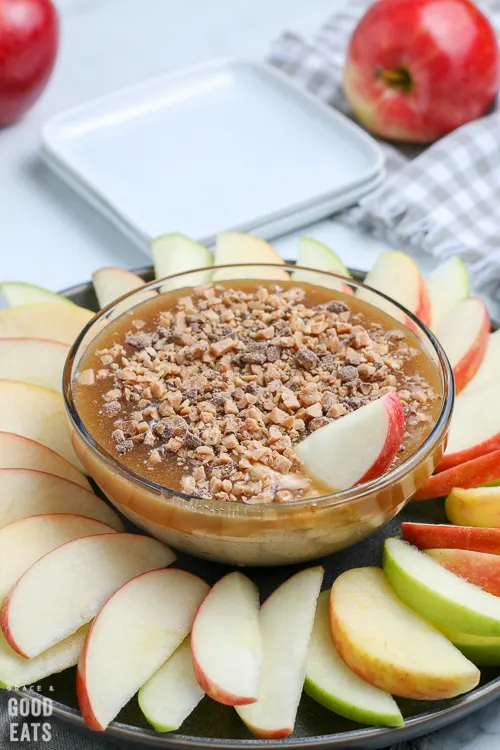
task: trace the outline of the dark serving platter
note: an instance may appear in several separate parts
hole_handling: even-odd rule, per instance
[[[131,700],[101,737],[122,747],[139,746],[154,748],[244,750],[248,748],[312,748],[324,750],[346,748],[360,750],[384,747],[411,739],[442,728],[478,710],[500,696],[500,668],[482,668],[480,685],[466,695],[445,701],[425,701],[397,700],[406,722],[404,726],[398,728],[366,727],[338,716],[324,708],[304,694],[299,707],[295,731],[290,737],[280,740],[260,740],[253,738],[232,708],[216,703],[206,696],[177,733],[157,734],[147,723],[138,706],[136,698]],[[440,523],[446,522],[442,499],[408,504],[396,518],[366,540],[346,550],[318,560],[325,568],[324,588],[328,588],[340,573],[353,567],[380,565],[384,538],[399,535],[401,520]],[[78,710],[75,686],[76,669],[74,668],[41,681],[41,693],[53,699],[53,716],[78,731],[89,733]],[[277,568],[246,568],[245,572],[259,587],[262,599],[266,598],[280,583],[303,566],[289,566]],[[231,569],[227,566],[199,559],[180,553],[176,566],[197,574],[212,584]],[[64,291],[65,295],[82,306],[97,310],[98,306],[91,282]],[[148,281],[153,279],[153,270],[148,267],[137,272]],[[364,274],[353,272],[353,277],[363,280]],[[12,691],[20,695],[36,695],[30,692]],[[127,521],[129,531],[138,530]]]

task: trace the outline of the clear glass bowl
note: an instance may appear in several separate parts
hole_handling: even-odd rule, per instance
[[[384,295],[369,289],[359,282],[332,274],[291,266],[259,266],[252,263],[231,267],[236,279],[239,270],[255,267],[255,280],[268,278],[271,267],[291,273],[298,270],[311,272],[309,283],[329,287],[337,280],[352,290],[364,289],[370,303],[408,325],[418,337],[424,350],[435,363],[441,382],[443,405],[434,428],[418,449],[398,466],[376,479],[341,492],[291,503],[251,505],[206,500],[164,487],[134,472],[101,447],[89,434],[75,407],[72,385],[82,354],[98,333],[124,310],[124,299],[132,306],[144,300],[144,292],[160,290],[165,280],[157,280],[121,298],[97,314],[84,329],[69,352],[64,374],[64,396],[72,431],[73,446],[82,464],[116,508],[139,527],[169,545],[197,556],[235,565],[277,565],[303,562],[341,550],[363,539],[395,516],[430,476],[443,455],[454,399],[452,371],[442,348],[427,328],[408,311]],[[197,283],[193,272],[175,275],[181,286],[189,287]]]

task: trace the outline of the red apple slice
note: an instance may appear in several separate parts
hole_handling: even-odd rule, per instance
[[[81,515],[101,521],[119,530],[123,530],[123,525],[119,517],[109,505],[91,491],[66,479],[43,472],[26,469],[0,469],[0,528],[22,518],[36,515],[60,513]]]
[[[476,487],[496,481],[500,479],[500,449],[440,472],[430,477],[417,492],[412,500],[422,500],[445,496],[449,494],[455,487],[466,489]]]
[[[92,274],[92,279],[95,291],[100,308],[106,307],[122,296],[145,285],[145,281],[136,274],[128,270],[118,267],[102,267]],[[157,292],[153,290],[149,290],[135,296],[132,302],[128,299],[117,305],[112,316],[116,317],[130,308],[152,297],[156,296]]]
[[[496,486],[464,489],[454,488],[447,497],[445,503],[445,509],[448,519],[456,525],[489,528],[500,528],[500,487]]]
[[[91,486],[85,477],[68,461],[54,451],[35,441],[13,433],[5,432],[0,432],[0,469],[31,469],[46,472],[69,480],[91,491]]]
[[[295,451],[303,463],[304,471],[324,486],[337,491],[368,481],[384,473],[391,465],[402,441],[404,429],[404,411],[398,395],[392,392],[313,432],[295,447]]]
[[[425,282],[415,262],[405,253],[397,251],[389,251],[381,254],[366,277],[364,283],[368,286],[387,295],[405,307],[427,325],[430,323],[430,300]],[[372,294],[368,290],[360,289],[357,293],[360,299],[364,299],[374,305],[387,310],[389,314],[395,317],[395,310],[393,306]],[[404,315],[397,317],[404,322]]]
[[[465,393],[460,394],[456,400],[449,433],[446,451],[438,467],[438,471],[445,470],[500,449],[500,380],[487,386]]]
[[[276,268],[276,264],[284,265],[284,261],[270,244],[259,238],[251,235],[235,232],[225,232],[217,236],[214,265],[263,264],[254,267],[248,266],[235,269],[227,268],[213,271],[212,278],[213,282],[229,279],[243,278],[256,279],[289,280],[290,276],[287,271]],[[274,264],[274,266],[265,267],[269,264]]]
[[[426,549],[426,553],[448,570],[463,579],[496,596],[500,596],[500,556],[492,554],[460,549],[438,549]]]
[[[94,617],[111,595],[127,581],[146,571],[167,566],[175,560],[175,556],[169,548],[154,539],[134,534],[112,533],[78,539],[63,544],[36,561],[24,574],[12,589],[3,606],[0,615],[0,624],[7,640],[13,649],[26,658],[33,658],[68,636]]]
[[[60,302],[44,302],[8,308],[0,311],[0,338],[44,338],[71,345],[82,329],[95,314],[91,311],[75,305],[68,305],[61,309]]]
[[[471,527],[403,522],[401,526],[403,538],[411,544],[423,550],[436,548],[469,550],[500,555],[500,529],[492,528],[477,528]]]
[[[223,577],[210,591],[201,605],[194,622],[191,639],[195,671],[198,682],[205,692],[216,701],[229,705],[240,705],[254,702],[258,699],[262,648],[259,619],[259,596],[257,587],[245,576],[238,572],[233,572]]]
[[[470,280],[467,267],[459,257],[453,256],[442,263],[429,275],[426,281],[431,303],[431,326],[433,330],[437,328],[456,305],[469,296],[470,290]]]
[[[317,600],[321,586],[324,571],[322,567],[313,567],[297,573],[282,584],[262,605],[260,619],[263,649],[263,657],[260,683],[259,698],[256,702],[236,707],[238,714],[253,734],[262,739],[279,739],[287,736],[293,732],[297,710],[303,687],[305,676],[308,647],[313,625]]]
[[[478,370],[485,355],[491,326],[488,312],[483,301],[476,298],[468,298],[456,305],[437,328],[435,332],[447,355],[454,372],[456,392],[460,392],[474,376]]]
[[[474,376],[465,387],[461,395],[469,394],[473,391],[488,387],[497,382],[500,368],[500,329],[489,335],[486,352],[478,370]]]
[[[0,380],[0,431],[11,432],[39,442],[58,453],[71,462],[80,471],[84,471],[75,454],[70,441],[70,433],[62,396],[54,391],[41,386],[10,380]]]
[[[116,532],[112,527],[100,521],[79,515],[65,514],[45,514],[20,519],[0,528],[0,606],[11,589],[17,581],[35,561],[51,550],[74,539],[95,535]]]
[[[69,346],[60,342],[41,339],[16,338],[0,339],[0,378],[26,382],[52,389],[58,392],[62,392],[62,377],[64,365],[69,351]]]
[[[200,578],[182,570],[154,570],[138,576],[121,587],[107,602],[95,620],[88,635],[78,667],[77,680],[78,702],[87,725],[94,730],[103,731],[135,693],[146,683],[173,653],[190,631],[197,609],[209,590],[208,585]]]

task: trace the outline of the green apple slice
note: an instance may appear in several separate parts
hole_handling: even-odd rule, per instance
[[[177,730],[196,707],[205,694],[201,687],[197,683],[194,671],[192,654],[189,637],[187,637],[174,653],[145,684],[138,693],[138,701],[141,709],[148,722],[159,732],[169,732]]]
[[[209,267],[213,265],[213,257],[207,248],[195,241],[181,234],[166,234],[153,240],[151,246],[156,278],[161,279],[172,275]],[[170,291],[178,288],[202,285],[211,282],[211,270],[202,270],[192,274],[167,280],[161,288],[162,292]]]
[[[337,273],[348,278],[352,278],[348,270],[336,253],[323,243],[313,238],[305,237],[301,237],[299,241],[299,252],[297,261],[297,265],[316,269],[322,271]],[[352,293],[350,287],[337,279],[323,274],[315,274],[310,271],[298,270],[292,274],[294,281],[303,281],[324,287],[334,289],[348,293]]]
[[[2,282],[0,285],[0,295],[3,296],[10,306],[16,306],[36,303],[41,302],[62,302],[68,304],[73,304],[68,298],[44,288],[29,283],[19,282]]]
[[[348,719],[364,724],[386,726],[400,726],[405,723],[398,707],[392,696],[362,679],[349,669],[338,653],[332,639],[330,625],[330,590],[322,592],[318,600],[315,619],[308,652],[304,690],[309,696],[328,709]]]
[[[446,627],[440,627],[441,632],[462,652],[465,657],[478,666],[500,666],[500,637],[484,637],[461,633]]]
[[[383,567],[391,586],[399,598],[422,616],[439,626],[450,627],[460,632],[481,636],[500,636],[500,598],[486,592],[459,577],[446,569],[433,559],[400,539],[390,538],[385,541]]]
[[[235,232],[225,232],[217,236],[214,262],[216,266],[230,264],[239,268],[227,268],[215,270],[212,275],[212,281],[220,281],[230,279],[253,279],[290,280],[290,274],[285,270],[276,266],[284,265],[284,260],[269,243],[253,235]],[[263,264],[254,267],[244,264]]]
[[[467,298],[470,293],[470,279],[466,265],[460,258],[453,256],[438,266],[427,278],[427,288],[429,293],[431,306],[431,326],[434,331],[442,322],[455,305]]]

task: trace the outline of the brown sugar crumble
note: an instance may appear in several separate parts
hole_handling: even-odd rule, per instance
[[[93,408],[97,407],[100,441],[124,463],[167,486],[203,498],[253,504],[291,501],[324,494],[305,474],[292,447],[312,432],[392,390],[398,392],[405,410],[406,430],[399,461],[415,448],[431,430],[440,399],[431,376],[433,368],[412,334],[383,326],[384,315],[371,317],[359,301],[334,299],[331,290],[310,301],[303,284],[249,284],[230,282],[187,290],[180,296],[163,296],[163,306],[157,301],[144,303],[129,319],[118,342],[116,334],[105,346],[85,355],[86,365],[77,378],[80,404],[84,402],[91,390]]]

